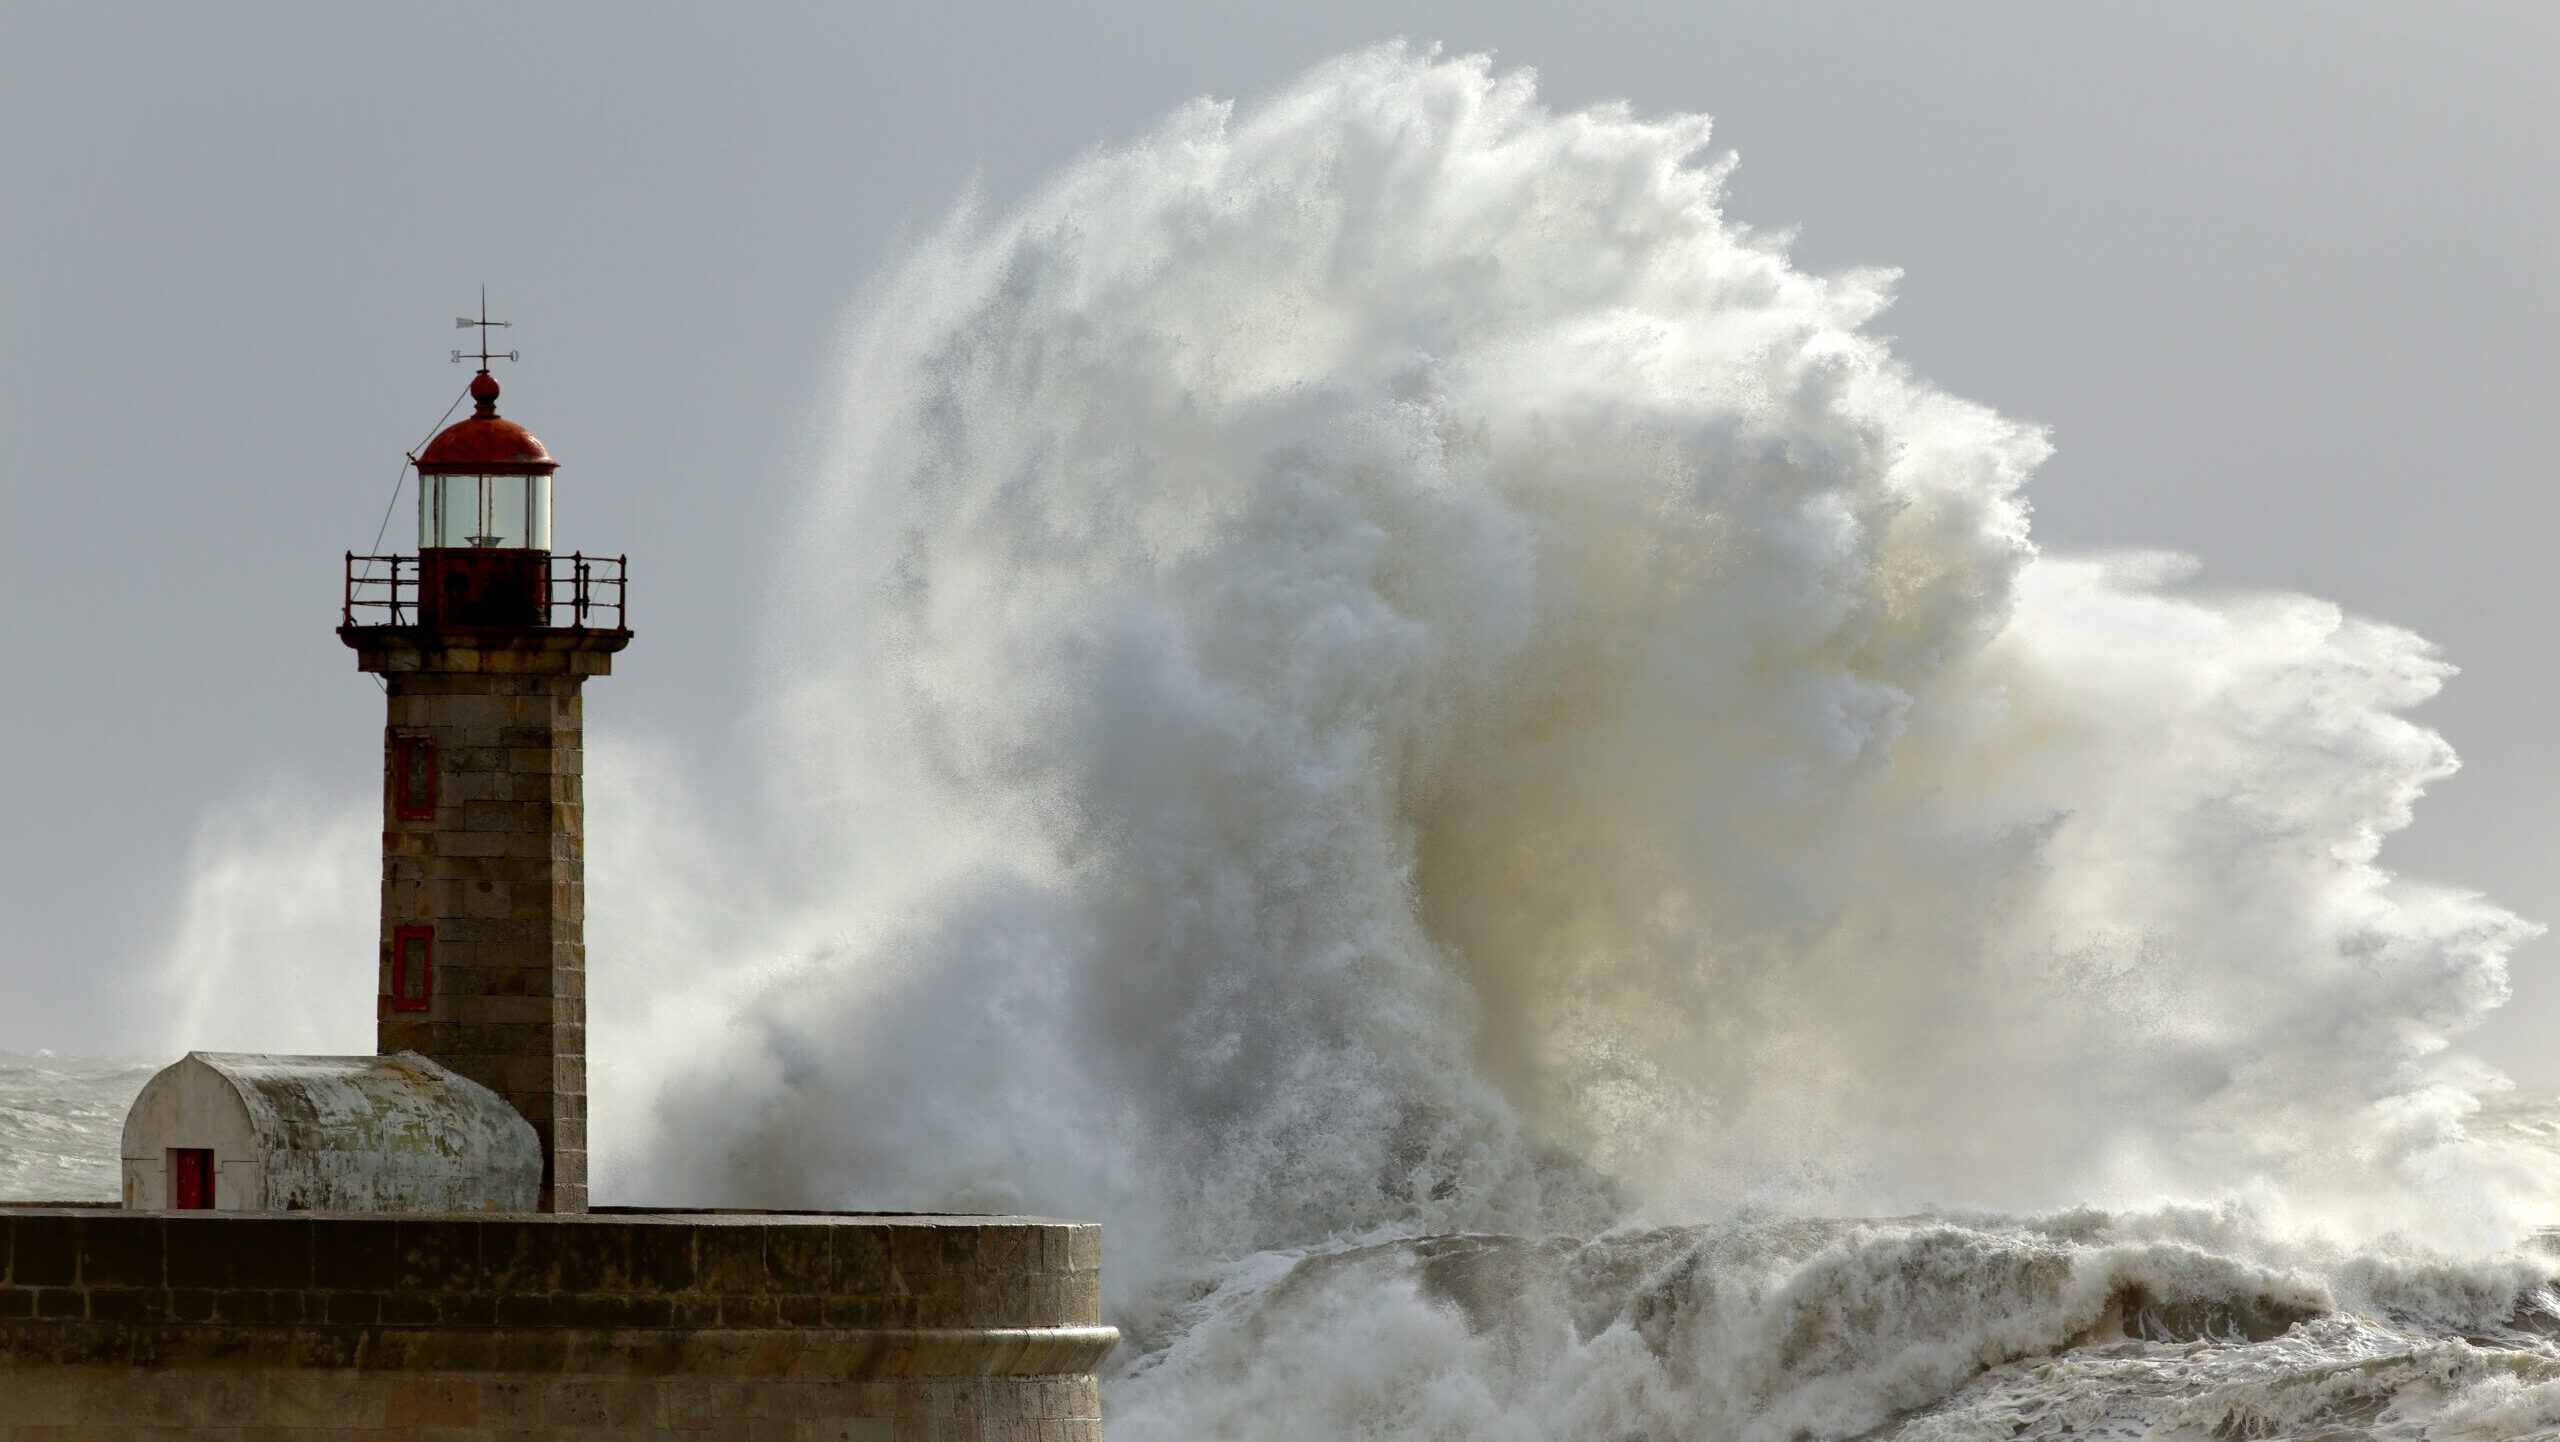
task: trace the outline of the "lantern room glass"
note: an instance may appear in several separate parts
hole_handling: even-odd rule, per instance
[[[551,478],[547,475],[493,474],[442,474],[420,476],[420,548],[436,548],[549,550],[551,542]]]

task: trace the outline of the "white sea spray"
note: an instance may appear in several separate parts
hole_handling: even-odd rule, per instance
[[[2021,494],[2044,437],[1913,378],[1869,331],[1889,276],[1812,277],[1722,212],[1703,119],[1544,110],[1527,74],[1391,48],[1344,57],[1248,115],[1201,102],[1136,147],[1089,158],[1011,217],[962,216],[881,286],[845,365],[845,443],[808,510],[788,598],[777,774],[840,821],[820,867],[855,871],[872,936],[824,951],[763,1003],[717,1066],[750,1079],[686,1089],[669,1177],[720,1176],[743,1194],[1044,1196],[1143,1223],[1177,1253],[1226,1255],[1385,1227],[1530,1227],[1749,1200],[1829,1210],[2258,1194],[2353,1223],[2396,1222],[2412,1185],[2440,1212],[2435,1177],[2492,1074],[2446,1043],[2503,996],[2502,955],[2527,925],[2473,896],[2407,883],[2373,860],[2451,752],[2404,716],[2448,671],[2418,638],[2299,596],[2203,592],[2178,557],[2039,555]]]

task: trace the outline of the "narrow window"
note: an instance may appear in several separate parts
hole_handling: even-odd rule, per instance
[[[400,926],[394,930],[391,998],[393,1011],[422,1012],[428,1010],[432,992],[432,928],[425,926]]]
[[[392,763],[395,815],[399,820],[433,820],[436,803],[436,747],[432,738],[419,736],[395,736],[392,745]]]
[[[214,1209],[216,1204],[216,1175],[213,1150],[206,1148],[171,1148],[166,1152],[170,1182],[170,1205],[177,1209]]]

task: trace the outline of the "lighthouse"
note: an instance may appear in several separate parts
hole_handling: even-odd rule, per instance
[[[501,415],[492,362],[516,355],[489,351],[485,307],[480,326],[479,369],[468,386],[474,413],[440,431],[416,456],[418,546],[413,554],[347,556],[339,636],[386,693],[377,1026],[379,1053],[415,1052],[498,1094],[532,1126],[541,1150],[540,1210],[575,1213],[587,1209],[582,744],[582,687],[631,641],[624,605],[626,561],[552,550],[553,457],[528,428]]]
[[[251,1432],[297,1442],[355,1435],[410,1442],[452,1437],[589,1438],[606,1424],[703,1442],[734,1436],[1102,1440],[1097,1369],[1119,1338],[1101,1319],[1100,1228],[1090,1223],[1008,1216],[587,1209],[581,697],[627,642],[623,561],[552,550],[553,457],[528,429],[501,415],[485,310],[469,397],[475,409],[416,453],[418,543],[413,553],[347,556],[339,634],[386,695],[376,1056],[193,1052],[154,1075],[129,1108],[121,1142],[123,1202],[0,1206],[0,1439],[31,1429],[72,1438],[126,1438],[141,1417],[188,1436]]]

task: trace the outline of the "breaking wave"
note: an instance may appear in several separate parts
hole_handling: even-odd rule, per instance
[[[2020,489],[2048,448],[2041,433],[1919,382],[1865,328],[1888,300],[1889,274],[1808,275],[1723,211],[1704,118],[1544,110],[1528,74],[1390,48],[1336,60],[1249,115],[1201,101],[1137,147],[1088,159],[1001,221],[964,214],[880,287],[845,364],[843,444],[801,527],[774,735],[813,905],[865,920],[755,1004],[710,1087],[673,1091],[661,1177],[771,1197],[1032,1201],[1136,1219],[1176,1255],[1229,1255],[1373,1229],[1534,1231],[1746,1203],[1842,1213],[1938,1206],[2040,1207],[2234,1195],[2387,1225],[2411,1196],[2436,1217],[2489,1071],[2446,1044],[2504,996],[2503,952],[2530,928],[2474,895],[2395,878],[2374,857],[2452,754],[2405,716],[2449,671],[2418,637],[2295,595],[2206,593],[2174,556],[2039,554]],[[2494,1184],[2465,1213],[2494,1226]]]
[[[2376,853],[2454,757],[2406,716],[2450,671],[2418,637],[2301,596],[2206,591],[2183,557],[2040,553],[2021,493],[2046,437],[1916,379],[1871,332],[1890,274],[1809,275],[1724,213],[1705,119],[1543,109],[1529,74],[1390,47],[1338,59],[1250,113],[1198,102],[1138,146],[1088,158],[1012,216],[962,215],[877,288],[844,363],[842,442],[800,530],[769,732],[799,923],[762,952],[765,982],[662,1095],[642,1174],[703,1201],[1049,1209],[1110,1223],[1115,1437],[2515,1436],[2560,1424],[2551,1261],[2511,1247],[2558,1193],[2550,1150],[2479,1121],[2504,1081],[2448,1043],[2504,997],[2503,954],[2532,928],[2477,896],[2390,875]]]

